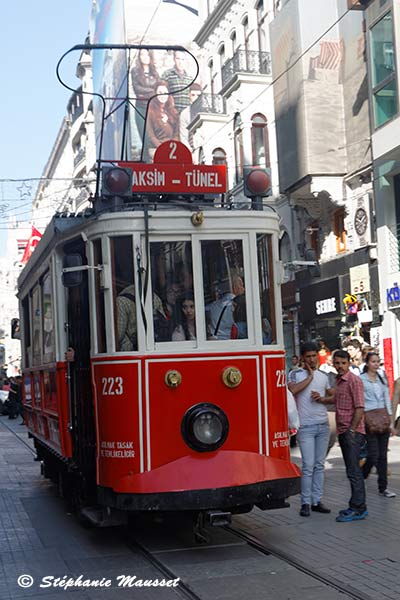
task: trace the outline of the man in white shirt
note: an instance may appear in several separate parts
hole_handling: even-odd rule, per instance
[[[301,506],[300,515],[306,517],[310,516],[310,510],[326,514],[332,512],[321,501],[323,495],[324,475],[324,464],[330,435],[330,431],[326,406],[320,403],[320,399],[333,400],[334,392],[329,385],[328,376],[318,369],[318,346],[312,342],[307,342],[302,347],[301,351],[304,368],[293,371],[289,374],[288,387],[295,397],[299,415],[300,425],[297,435],[302,457]]]

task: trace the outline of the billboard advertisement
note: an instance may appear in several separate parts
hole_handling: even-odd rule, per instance
[[[178,139],[190,147],[192,142],[187,128],[191,117],[190,105],[201,95],[202,87],[197,77],[197,60],[188,52],[168,48],[168,46],[181,46],[188,49],[192,49],[192,41],[199,27],[198,10],[198,0],[96,0],[92,15],[91,44],[117,44],[138,45],[142,48],[96,50],[92,51],[94,91],[105,98],[105,111],[102,160],[141,160],[152,162],[155,151],[160,144],[169,139]],[[94,104],[98,151],[102,119],[101,115],[102,101],[95,97]],[[155,50],[151,45],[160,47]]]

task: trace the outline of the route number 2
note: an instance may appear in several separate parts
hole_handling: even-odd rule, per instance
[[[102,396],[111,395],[123,395],[123,377],[102,377]]]
[[[277,378],[276,387],[285,387],[286,385],[286,371],[284,370],[276,370],[276,376]]]
[[[169,159],[173,160],[177,160],[176,151],[177,150],[177,146],[176,142],[172,141],[170,143],[170,148]]]

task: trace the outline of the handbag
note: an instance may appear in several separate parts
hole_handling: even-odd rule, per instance
[[[385,408],[379,408],[368,411],[364,413],[364,419],[366,428],[368,433],[373,434],[380,434],[389,432],[390,428],[391,421],[390,416]]]

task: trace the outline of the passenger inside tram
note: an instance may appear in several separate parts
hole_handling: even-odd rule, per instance
[[[122,290],[118,295],[116,299],[116,303],[117,313],[116,317],[117,337],[117,351],[131,351],[137,349],[137,337],[136,314],[135,289],[135,285],[129,285]]]
[[[193,293],[187,291],[180,300],[181,314],[181,322],[174,330],[172,334],[172,341],[196,340],[195,306]]]

